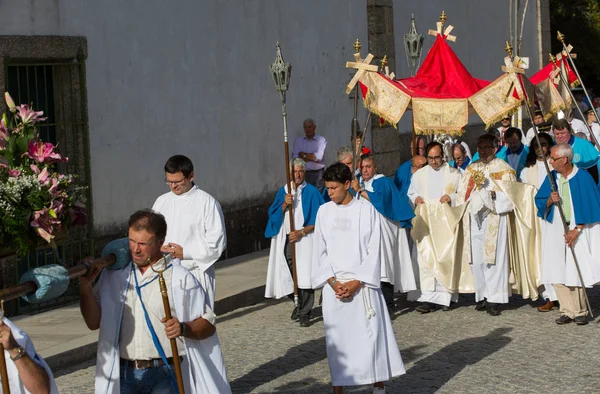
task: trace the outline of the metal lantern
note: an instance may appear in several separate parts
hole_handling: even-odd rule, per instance
[[[277,91],[281,93],[286,92],[289,86],[290,79],[291,73],[291,63],[285,63],[281,53],[281,48],[279,43],[277,41],[276,50],[276,57],[274,63],[269,66],[270,71],[274,81]]]
[[[404,43],[408,66],[411,71],[411,76],[415,72],[419,65],[423,46],[424,36],[425,35],[417,33],[414,15],[412,15],[411,18],[410,28],[408,33],[404,35],[403,39]]]

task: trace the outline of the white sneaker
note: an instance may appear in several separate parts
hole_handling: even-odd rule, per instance
[[[385,388],[375,387],[373,389],[373,394],[384,394],[385,392]]]

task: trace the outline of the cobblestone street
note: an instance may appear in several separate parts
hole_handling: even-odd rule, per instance
[[[585,326],[568,325],[560,327],[553,322],[559,312],[540,313],[529,304],[514,300],[499,318],[475,311],[471,296],[461,297],[460,307],[448,312],[437,311],[423,316],[412,310],[417,304],[404,302],[402,296],[393,322],[396,335],[408,373],[387,383],[387,393],[592,393],[600,391],[599,328],[595,321]],[[229,379],[234,393],[323,393],[330,392],[322,319],[318,316],[311,327],[303,328],[289,319],[291,303],[287,301],[262,303],[223,315],[217,325],[228,369]],[[60,393],[93,393],[94,362],[90,362],[79,367],[57,372]],[[356,393],[369,393],[365,386],[346,391]],[[592,305],[598,305],[599,291],[592,292]]]

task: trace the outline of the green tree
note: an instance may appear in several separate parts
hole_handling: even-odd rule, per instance
[[[594,88],[595,94],[600,94],[599,88],[600,84],[600,54],[598,50],[600,41],[600,0],[550,0],[551,44],[553,53],[556,54],[562,50],[562,45],[557,39],[557,30],[566,35],[565,43],[573,45],[577,58],[575,60],[577,68],[588,90]]]

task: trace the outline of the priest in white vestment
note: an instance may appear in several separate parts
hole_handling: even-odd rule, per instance
[[[414,214],[407,197],[401,195],[392,180],[381,174],[377,174],[377,168],[374,156],[369,154],[361,156],[362,189],[357,198],[366,200],[372,204],[380,216],[381,230],[381,263],[382,275],[381,286],[388,308],[393,311],[394,305],[393,292],[406,292],[417,289],[417,284],[415,273],[418,269],[411,256],[406,229],[412,226],[411,222]]]
[[[550,186],[550,180],[546,178],[535,198],[539,216],[544,219],[544,223],[542,279],[543,283],[550,283],[554,285],[560,306],[561,316],[556,320],[556,324],[566,324],[574,321],[577,325],[584,325],[588,323],[587,315],[588,311],[585,299],[585,287],[590,287],[600,282],[600,263],[598,259],[600,255],[600,191],[592,178],[587,172],[580,169],[572,163],[574,153],[570,144],[558,144],[551,149],[550,160],[555,170],[551,174],[559,191],[553,192]],[[557,208],[560,203],[568,229],[566,233]],[[580,280],[570,247],[573,246],[583,281]]]
[[[129,219],[129,240],[132,262],[118,270],[102,270],[94,266],[86,276],[80,278],[80,308],[86,325],[92,330],[99,330],[96,369],[95,392],[112,394],[146,392],[172,394],[178,393],[173,364],[176,356],[180,360],[185,393],[231,393],[225,366],[214,324],[214,315],[210,320],[204,317],[209,304],[204,289],[199,282],[180,262],[169,254],[163,257],[161,250],[167,231],[166,221],[163,216],[150,210],[143,210],[135,213]],[[167,289],[172,318],[167,320],[156,270],[162,270]],[[176,339],[178,354],[173,354],[170,341]],[[92,289],[92,284],[99,274],[99,280]]]
[[[224,217],[219,203],[208,193],[198,188],[194,181],[194,168],[190,159],[182,155],[176,155],[168,159],[165,165],[166,182],[171,191],[158,197],[153,206],[153,210],[164,215],[168,226],[168,230],[163,252],[173,254],[200,282],[206,291],[210,308],[214,311],[215,293],[215,277],[214,264],[220,257],[226,247],[226,237]]]
[[[317,215],[314,239],[314,253],[312,275],[314,288],[323,288],[323,316],[328,360],[335,394],[343,393],[343,386],[374,384],[374,392],[384,392],[384,381],[406,373],[380,286],[381,275],[380,260],[381,225],[380,218],[373,206],[366,201],[353,198],[349,191],[353,175],[345,164],[335,163],[325,171],[324,177],[331,201],[321,206]]]
[[[497,140],[492,134],[484,134],[477,139],[477,149],[480,159],[470,164],[462,176],[457,196],[457,203],[469,202],[468,208],[470,225],[465,230],[466,235],[470,232],[470,247],[472,267],[476,293],[477,310],[486,311],[493,316],[497,316],[501,314],[500,305],[508,303],[511,292],[511,286],[509,282],[510,267],[509,262],[507,214],[513,210],[513,204],[504,192],[495,184],[494,180],[516,181],[516,173],[506,162],[495,157],[497,146]]]
[[[288,295],[293,300],[294,284],[292,274],[292,261],[291,244],[295,242],[295,257],[298,291],[298,306],[293,309],[291,320],[298,320],[302,327],[308,327],[310,323],[311,311],[314,304],[314,291],[311,284],[311,264],[313,244],[312,240],[317,211],[324,202],[321,194],[317,188],[305,181],[305,163],[301,158],[296,158],[291,161],[292,184],[292,193],[287,193],[287,184],[280,188],[269,210],[269,218],[265,232],[265,238],[271,238],[271,244],[265,290],[265,297],[278,299]],[[293,210],[295,231],[290,231],[289,209]]]
[[[27,334],[12,322],[8,319],[4,317],[0,319],[0,343],[4,349],[4,354],[0,356],[5,358],[10,394],[32,394],[43,393],[58,394],[58,390],[52,373],[47,364],[36,351],[32,342]],[[2,388],[0,385],[0,393],[2,393]]]
[[[426,157],[428,161],[428,165],[413,174],[408,192],[409,199],[416,206],[423,205],[423,208],[445,204],[454,205],[456,198],[456,192],[461,176],[460,171],[451,167],[444,161],[442,144],[434,141],[428,144],[426,148]],[[415,309],[421,313],[428,313],[440,307],[449,308],[451,300],[455,302],[459,299],[457,291],[452,293],[442,285],[436,276],[437,269],[427,263],[439,264],[439,261],[432,262],[428,260],[433,253],[431,240],[428,243],[425,239],[417,241],[420,286],[418,290],[408,296],[422,303]],[[430,227],[427,238],[431,239],[431,234],[438,230]],[[419,220],[420,210],[416,209],[417,218],[414,220]],[[454,267],[446,267],[446,271],[454,271]],[[454,234],[443,234],[448,237]]]
[[[544,158],[549,159],[551,146],[554,146],[554,142],[548,134],[544,133],[539,133],[541,148],[539,146],[534,136],[531,142],[529,153],[526,162],[526,166],[521,173],[521,178],[522,182],[532,185],[538,190],[547,176],[547,172],[544,162]],[[558,299],[555,290],[551,283],[542,284],[541,293],[543,299],[548,301],[536,309],[541,312],[547,312],[558,307]],[[539,237],[544,238],[544,226],[542,226],[542,218],[536,217],[536,225]],[[541,248],[537,253],[541,258],[542,252]],[[552,165],[548,164],[550,170],[552,170]],[[540,264],[543,265],[543,259]]]

